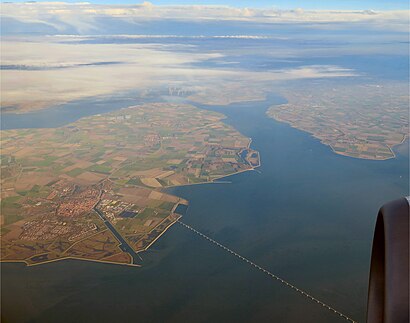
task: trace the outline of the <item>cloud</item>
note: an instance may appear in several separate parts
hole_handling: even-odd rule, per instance
[[[407,31],[409,19],[409,12],[404,10],[400,11],[380,11],[364,10],[358,11],[324,10],[304,10],[300,8],[292,10],[238,8],[227,6],[194,5],[184,6],[156,6],[149,2],[133,5],[99,5],[84,3],[42,2],[38,3],[2,3],[1,17],[12,18],[23,24],[42,24],[51,26],[56,30],[62,33],[68,33],[74,30],[78,33],[83,34],[93,32],[98,32],[101,28],[101,21],[114,22],[129,25],[138,25],[150,20],[161,19],[196,22],[223,21],[229,21],[272,24],[281,23],[298,24],[302,23],[317,24],[360,23],[365,23],[372,28],[386,28],[401,31]]]
[[[357,75],[352,70],[330,65],[315,65],[265,71],[256,71],[239,69],[198,67],[196,63],[217,58],[222,58],[223,54],[213,51],[209,52],[172,50],[160,44],[85,44],[52,42],[54,36],[24,41],[2,41],[2,64],[9,66],[22,66],[22,69],[12,68],[1,70],[2,106],[14,106],[24,109],[36,107],[41,108],[56,104],[94,96],[109,95],[123,91],[136,90],[143,91],[176,84],[186,87],[196,87],[217,89],[228,84],[234,83],[247,88],[252,87],[258,88],[271,83],[298,79],[321,78],[348,77]],[[116,64],[112,64],[114,58]]]
[[[238,8],[226,6],[156,6],[148,2],[135,5],[97,5],[86,3],[3,3],[1,12],[3,32],[2,51],[2,64],[6,66],[2,71],[2,106],[43,107],[92,96],[109,95],[122,91],[137,90],[143,91],[172,84],[187,87],[218,90],[228,84],[235,84],[234,88],[271,88],[272,84],[293,80],[320,78],[354,77],[359,75],[356,71],[335,65],[309,65],[302,63],[286,68],[279,68],[277,64],[268,65],[274,60],[347,54],[357,51],[360,55],[363,49],[350,42],[353,29],[359,27],[399,30],[404,26],[407,33],[408,11],[315,11],[299,9],[285,11],[272,9]],[[260,55],[267,64],[266,68],[253,68],[241,63],[241,56]],[[354,26],[343,38],[337,33],[326,34],[330,29],[345,28]],[[365,43],[366,51],[385,51],[385,45]],[[29,35],[4,37],[4,29],[11,33],[32,33]],[[389,37],[398,43],[402,40],[403,35],[399,33]],[[299,29],[288,29],[288,33],[280,33],[283,24]],[[355,41],[361,44],[368,33],[363,33],[362,38],[356,37]],[[319,35],[317,28],[325,28],[325,33]],[[379,43],[381,38],[378,33],[373,33]],[[167,28],[176,22],[179,28]],[[202,34],[213,28],[212,34]]]

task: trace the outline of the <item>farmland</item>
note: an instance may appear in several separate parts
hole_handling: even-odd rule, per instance
[[[356,158],[375,160],[385,160],[395,157],[394,147],[404,142],[408,136],[409,130],[408,126],[409,122],[408,110],[409,98],[406,84],[399,83],[395,84],[386,83],[376,84],[361,84],[354,86],[347,86],[335,84],[323,84],[319,82],[302,88],[283,90],[283,94],[288,100],[287,104],[270,107],[267,115],[279,121],[285,122],[296,128],[310,133],[324,144],[330,146],[335,153]]]
[[[144,251],[156,241],[180,216],[174,212],[178,204],[188,205],[187,201],[163,192],[163,188],[210,182],[227,175],[252,169],[259,165],[259,154],[250,148],[250,140],[222,122],[223,115],[198,109],[188,104],[153,103],[121,109],[115,112],[84,118],[66,126],[53,129],[31,129],[2,131],[1,169],[2,173],[1,210],[2,238],[1,261],[22,261],[30,265],[71,258],[135,265],[135,260],[122,246],[117,234],[136,252]]]

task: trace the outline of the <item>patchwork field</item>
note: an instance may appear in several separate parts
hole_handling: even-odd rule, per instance
[[[161,189],[169,186],[194,184],[208,182],[227,175],[251,169],[259,165],[259,154],[249,148],[250,140],[222,122],[223,115],[198,109],[185,104],[156,103],[130,107],[111,113],[84,118],[72,124],[57,129],[33,129],[2,131],[1,170],[2,174],[1,209],[1,257],[2,261],[23,261],[30,265],[68,258],[75,258],[129,264],[135,264],[132,254],[125,251],[128,245],[135,253],[145,250],[153,243],[181,216],[174,212],[178,204],[189,204],[185,200],[163,193]]]
[[[402,93],[408,93],[408,85],[403,83],[361,84],[354,86],[335,85],[318,83],[295,89],[287,89],[282,91],[283,95],[288,99],[288,103],[278,106],[271,107],[268,111],[268,115],[276,120],[288,123],[292,126],[310,133],[323,143],[330,146],[335,153],[351,157],[376,160],[383,160],[395,157],[393,147],[403,142],[408,137],[409,114],[408,116],[409,96]]]

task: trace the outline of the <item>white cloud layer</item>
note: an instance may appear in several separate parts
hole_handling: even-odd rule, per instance
[[[348,54],[384,53],[393,54],[402,53],[407,39],[409,11],[318,11],[239,8],[224,6],[155,6],[147,2],[135,5],[97,5],[86,3],[70,4],[57,2],[53,3],[1,3],[3,37],[2,41],[1,102],[3,106],[16,106],[23,110],[47,107],[51,105],[92,96],[109,95],[122,91],[136,90],[143,91],[172,85],[194,88],[204,97],[230,85],[236,93],[252,87],[258,93],[284,81],[362,76],[359,72],[339,66],[334,62],[321,65],[313,65],[309,62],[292,65],[277,65],[272,62],[283,60],[302,61],[304,57],[327,57]],[[263,65],[252,68],[240,63],[240,56],[261,55]],[[364,32],[359,36],[355,35],[357,30],[362,31],[363,27],[388,31],[387,36],[381,36],[379,32]],[[346,27],[346,32],[341,36],[332,30]],[[295,26],[300,29],[287,29],[293,32],[281,33],[282,28],[290,28]],[[201,28],[190,28],[202,23]],[[391,31],[405,31],[397,34]]]
[[[336,66],[326,65],[314,65],[264,71],[254,71],[238,69],[215,69],[203,67],[194,67],[196,63],[212,58],[222,57],[222,54],[213,52],[209,53],[174,51],[167,50],[162,45],[142,44],[99,44],[51,43],[49,37],[44,37],[42,41],[34,40],[21,42],[17,41],[2,41],[2,65],[15,67],[1,70],[1,106],[15,106],[22,109],[43,108],[51,105],[93,96],[108,95],[123,91],[136,90],[146,90],[173,85],[214,89],[234,83],[246,87],[252,86],[258,88],[276,82],[301,79],[347,77],[357,75],[354,71]],[[98,64],[117,60],[118,64]]]
[[[65,32],[69,27],[73,28],[79,33],[98,32],[99,27],[96,21],[102,18],[112,18],[130,24],[138,24],[148,20],[157,19],[166,19],[201,22],[220,20],[265,23],[307,23],[314,24],[318,27],[324,23],[332,24],[339,23],[365,23],[374,28],[388,29],[406,31],[408,27],[409,17],[409,12],[404,10],[398,11],[378,11],[366,10],[362,11],[320,10],[307,10],[299,9],[291,10],[240,8],[225,6],[204,6],[200,5],[180,6],[156,6],[148,2],[134,5],[98,5],[86,3],[43,2],[39,3],[1,3],[1,15],[23,23],[32,24],[41,24],[51,27],[60,32]]]

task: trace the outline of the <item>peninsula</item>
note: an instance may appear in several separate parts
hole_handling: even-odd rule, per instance
[[[166,187],[204,183],[232,174],[252,169],[259,166],[259,154],[250,148],[250,140],[231,127],[222,122],[224,115],[199,109],[187,104],[151,103],[122,109],[111,113],[84,118],[66,126],[53,129],[31,129],[2,131],[1,178],[1,261],[21,261],[31,265],[70,258],[133,265],[138,265],[137,253],[146,250],[181,216],[178,205],[188,205],[188,201],[162,192]]]
[[[408,108],[409,102],[409,96],[402,93],[408,93],[407,84],[386,82],[381,84],[357,84],[353,86],[334,84],[327,82],[317,82],[307,86],[287,89],[281,92],[287,99],[289,103],[269,108],[267,115],[279,121],[287,123],[294,127],[312,134],[324,144],[330,146],[335,153],[351,157],[374,160],[384,160],[396,157],[392,147],[403,143],[408,136],[409,130]]]

